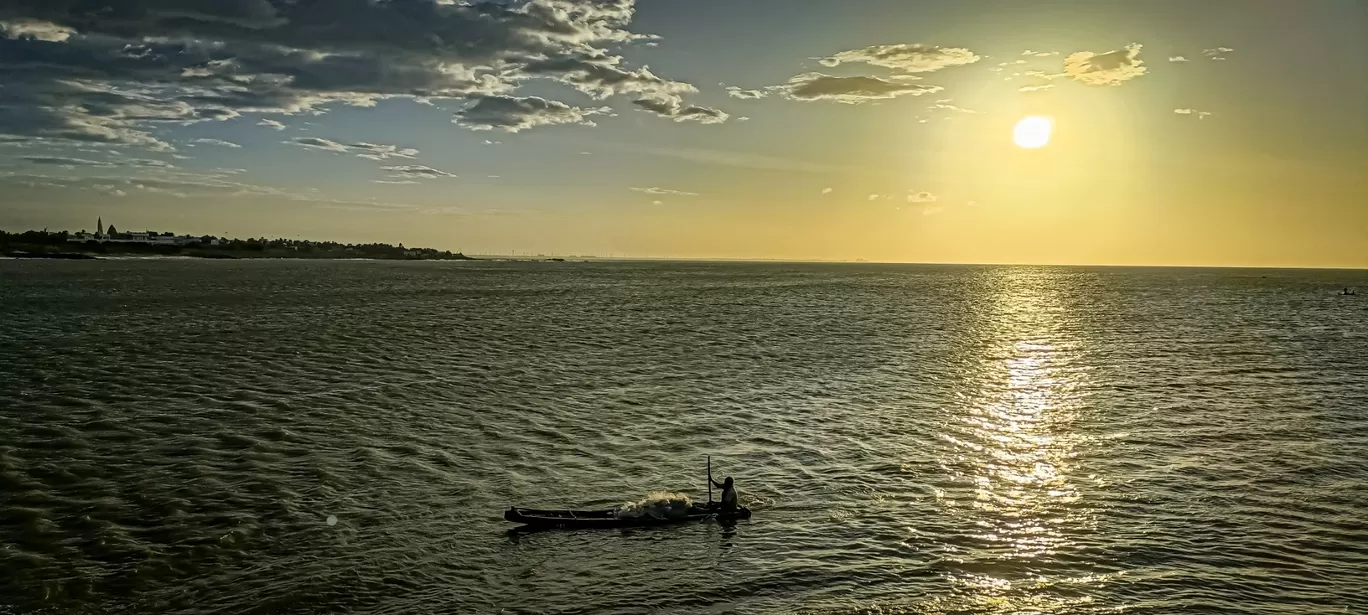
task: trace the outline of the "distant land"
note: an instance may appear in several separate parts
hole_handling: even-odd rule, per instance
[[[18,258],[97,259],[103,256],[177,256],[219,259],[271,258],[280,259],[374,259],[397,260],[475,260],[463,254],[427,248],[412,248],[379,243],[363,244],[344,244],[338,242],[263,238],[229,239],[206,235],[202,236],[177,235],[147,231],[119,233],[111,227],[107,233],[102,229],[96,233],[57,231],[30,231],[15,233],[0,231],[0,255]]]

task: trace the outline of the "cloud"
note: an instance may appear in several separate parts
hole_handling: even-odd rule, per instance
[[[943,91],[944,87],[915,83],[916,77],[896,77],[890,80],[866,76],[839,77],[816,73],[806,73],[792,77],[786,85],[774,86],[788,98],[805,101],[826,100],[847,104],[859,104],[881,99],[889,99],[907,95],[918,96]]]
[[[60,175],[17,174],[5,175],[0,173],[0,183],[15,183],[23,185],[40,184],[45,187],[98,191],[107,194],[137,191],[180,198],[210,197],[217,198],[232,197],[269,198],[275,201],[285,200],[308,203],[323,207],[346,207],[389,210],[400,209],[415,209],[414,206],[369,200],[341,199],[321,194],[314,190],[303,193],[231,180],[226,173],[235,170],[216,170],[210,173],[170,170],[162,168],[120,170],[118,175],[98,176],[78,176],[67,173]],[[148,172],[157,176],[147,176]]]
[[[1059,55],[1059,52],[1051,51],[1048,52],[1044,51],[1033,51],[1028,49],[1028,50],[1023,51],[1021,55],[1025,56],[1040,57],[1047,57]]]
[[[279,131],[283,130],[287,127],[280,122],[272,119],[262,119],[256,124],[259,126],[264,126]]]
[[[337,142],[332,141],[328,139],[315,137],[303,137],[285,142],[312,149],[343,153],[347,151],[347,147]]]
[[[694,121],[706,124],[715,124],[724,122],[730,118],[729,114],[716,109],[695,105],[683,105],[677,97],[666,97],[643,98],[632,102],[639,107],[665,117],[669,117],[677,122]]]
[[[408,180],[429,179],[452,178],[458,177],[456,175],[430,167],[423,165],[398,165],[381,167],[386,171],[390,172],[389,180]]]
[[[630,190],[658,196],[663,195],[694,196],[698,196],[697,193],[654,187],[645,188],[633,187]]]
[[[241,148],[242,146],[236,143],[218,139],[205,138],[194,139],[193,143],[198,144],[213,145],[230,148]]]
[[[530,75],[545,76],[575,88],[595,99],[600,100],[619,94],[629,94],[648,97],[660,97],[677,98],[683,94],[697,92],[697,88],[690,84],[664,79],[654,74],[646,66],[636,70],[628,70],[620,67],[621,57],[596,52],[591,54],[577,54],[564,57],[537,60],[522,67],[521,72]]]
[[[1172,56],[1167,59],[1171,62],[1186,62],[1190,61],[1186,57],[1181,55]]]
[[[121,197],[127,196],[127,192],[113,185],[105,184],[100,184],[92,186],[93,190],[107,194],[112,196]]]
[[[1117,85],[1145,74],[1147,70],[1143,61],[1137,58],[1143,46],[1137,43],[1133,43],[1122,49],[1099,54],[1091,52],[1079,52],[1072,54],[1065,59],[1065,75],[1079,82],[1090,85]]]
[[[868,201],[873,201],[878,199],[880,195],[876,194],[869,194],[867,198]]]
[[[58,25],[50,22],[34,20],[19,20],[10,22],[0,22],[0,37],[12,39],[30,38],[34,40],[48,42],[62,42],[67,40],[76,32],[72,28]]]
[[[1018,92],[1035,92],[1048,90],[1053,88],[1055,84],[1040,84],[1036,85],[1024,86],[1018,88]]]
[[[822,189],[821,192],[822,195],[826,195],[831,193],[833,192],[833,188],[828,187]]]
[[[653,200],[651,205],[660,206],[664,204],[664,202],[660,200],[659,200]]]
[[[976,114],[976,111],[949,104],[949,101],[938,101],[927,108],[931,111],[942,110],[957,113]]]
[[[911,203],[929,203],[938,201],[939,197],[931,193],[924,191],[912,192],[907,195],[906,200]]]
[[[715,165],[771,171],[791,171],[805,173],[820,173],[839,172],[855,170],[852,166],[828,164],[803,160],[743,152],[704,148],[676,147],[664,147],[616,142],[597,142],[596,144],[609,148],[628,152],[673,158],[699,164]]]
[[[80,167],[134,167],[172,169],[176,167],[172,164],[161,160],[141,158],[121,158],[115,161],[106,161],[58,156],[22,156],[17,159],[31,164],[49,166],[57,166],[69,169]]]
[[[79,167],[108,167],[117,166],[110,162],[59,156],[22,156],[18,159],[35,165],[52,166],[57,166],[69,169]]]
[[[589,116],[608,112],[604,109],[584,109],[535,96],[521,97],[495,95],[481,98],[455,115],[454,122],[475,130],[491,130],[497,128],[514,133],[537,126],[563,124],[594,125]]]
[[[5,83],[5,102],[0,107],[0,134],[20,138],[109,143],[168,150],[170,145],[158,136],[166,126],[227,119],[247,114],[318,114],[338,105],[372,106],[385,99],[404,98],[420,102],[466,102],[474,115],[522,87],[542,79],[565,84],[597,100],[613,96],[669,102],[664,115],[676,121],[716,122],[726,118],[723,112],[686,103],[681,97],[698,91],[694,85],[657,75],[645,66],[632,66],[618,51],[657,37],[631,32],[635,0],[334,0],[326,2],[283,0],[105,0],[93,3],[65,0],[19,0],[0,3],[0,83]],[[536,119],[499,124],[470,121],[470,127],[511,127],[584,122],[570,114],[533,113]],[[260,125],[283,130],[278,120],[265,120]]]
[[[858,49],[844,51],[819,60],[822,65],[832,67],[847,63],[863,63],[909,73],[931,72],[950,67],[971,64],[980,60],[980,56],[967,49],[961,48],[944,48],[920,44],[894,44],[892,45],[876,45]]]
[[[743,99],[759,99],[764,98],[769,94],[761,90],[749,90],[734,86],[726,87],[729,96],[734,98]]]
[[[1211,112],[1201,111],[1189,108],[1180,108],[1174,110],[1174,113],[1182,115],[1191,115],[1196,117],[1199,119],[1203,119],[1214,114]]]
[[[1203,55],[1212,60],[1221,61],[1226,59],[1225,55],[1235,50],[1234,49],[1222,46],[1222,47],[1211,48],[1202,50]]]

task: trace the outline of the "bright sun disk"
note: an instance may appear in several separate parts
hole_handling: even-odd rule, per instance
[[[1053,130],[1053,121],[1050,117],[1038,116],[1027,116],[1017,122],[1013,132],[1013,139],[1016,145],[1025,148],[1033,149],[1042,147],[1048,144]]]

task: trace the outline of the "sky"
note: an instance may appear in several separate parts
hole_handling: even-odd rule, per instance
[[[97,217],[124,230],[391,243],[491,254],[987,263],[1368,267],[1368,3],[1352,0],[1233,0],[1114,2],[803,0],[6,0],[0,3],[0,229],[94,230]],[[1045,118],[1052,130],[1044,147],[1021,147],[1013,129],[1025,117]]]

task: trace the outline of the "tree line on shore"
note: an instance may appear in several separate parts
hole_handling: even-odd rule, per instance
[[[425,248],[411,248],[380,243],[348,244],[331,241],[317,241],[275,238],[226,239],[206,235],[179,245],[142,243],[106,243],[95,241],[70,241],[74,234],[64,231],[44,231],[11,232],[0,231],[0,252],[27,254],[61,253],[178,255],[227,258],[367,258],[409,260],[464,260],[470,258],[461,253]]]

